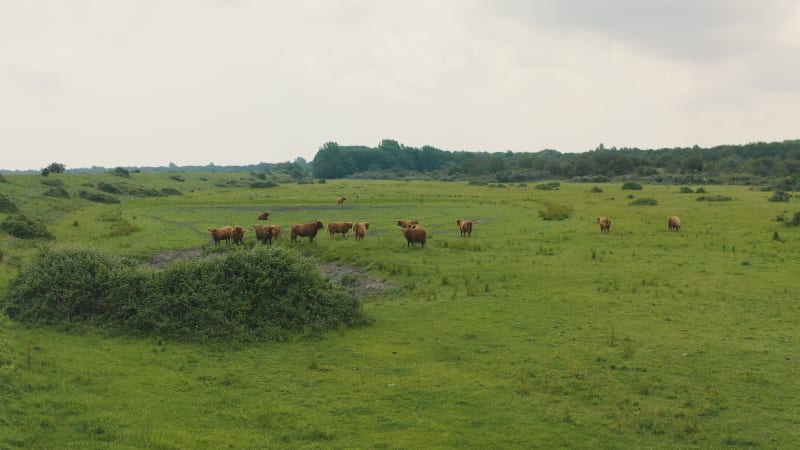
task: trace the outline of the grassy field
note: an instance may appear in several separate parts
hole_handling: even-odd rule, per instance
[[[269,222],[284,226],[284,238],[276,244],[325,261],[359,268],[361,276],[384,284],[381,293],[362,300],[373,324],[362,328],[336,330],[322,339],[260,344],[191,344],[110,336],[99,330],[31,328],[0,318],[0,448],[755,448],[795,448],[800,439],[800,342],[800,279],[797,275],[800,229],[775,221],[800,209],[794,202],[767,202],[771,194],[742,186],[705,186],[706,194],[681,193],[679,186],[645,186],[641,191],[621,190],[621,182],[595,185],[562,183],[559,190],[539,190],[530,185],[472,185],[460,182],[330,180],[326,183],[251,189],[249,173],[132,174],[129,180],[106,174],[58,174],[70,199],[47,197],[39,175],[10,175],[0,192],[16,202],[22,212],[46,223],[56,240],[34,243],[0,234],[0,290],[41,246],[85,245],[148,260],[169,251],[213,248],[207,228],[224,225],[246,225],[245,246],[255,244],[251,227],[260,211],[271,210]],[[289,225],[314,220],[371,222],[365,241],[320,234],[314,242],[289,243]],[[119,196],[120,204],[91,203],[76,194],[101,182],[181,191],[182,195],[154,197]],[[399,219],[417,219],[429,229],[427,248],[408,248],[395,222]],[[543,220],[538,211],[558,207],[572,209],[567,220]],[[472,237],[462,238],[454,221],[460,217],[475,221]],[[667,232],[666,216],[680,215],[684,227],[678,232]],[[601,236],[595,217],[611,216],[611,234]],[[654,199],[657,205],[630,205],[641,198]],[[730,201],[697,201],[701,197],[730,197]],[[340,207],[335,201],[338,195],[349,197]]]

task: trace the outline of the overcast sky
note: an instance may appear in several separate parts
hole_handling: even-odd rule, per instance
[[[407,146],[429,145],[445,150],[583,152],[599,146],[653,148],[699,145],[703,147],[800,138],[800,0],[416,0],[394,1],[358,0],[279,1],[235,0],[0,0],[0,169],[40,169],[55,161],[72,168],[95,166],[145,166],[282,162],[302,157],[310,161],[324,143],[376,146],[382,139],[394,139]]]

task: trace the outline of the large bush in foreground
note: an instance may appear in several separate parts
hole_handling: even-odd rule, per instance
[[[195,341],[238,339],[281,339],[298,332],[319,334],[332,327],[360,325],[365,322],[359,302],[323,278],[312,263],[287,250],[258,246],[248,251],[237,251],[225,256],[179,261],[161,271],[88,249],[45,250],[10,283],[5,301],[6,312],[13,319],[31,323],[62,324],[78,321],[115,329],[128,334]]]

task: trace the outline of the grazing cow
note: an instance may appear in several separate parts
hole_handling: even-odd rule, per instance
[[[458,219],[457,222],[457,226],[458,224],[460,230],[460,234],[463,238],[465,236],[470,237],[471,235],[473,223],[471,221],[467,220]]]
[[[240,226],[234,226],[231,233],[231,236],[234,244],[239,244],[243,243],[243,237],[245,233],[245,230]]]
[[[422,227],[415,227],[413,228],[402,228],[402,232],[407,242],[407,246],[412,246],[416,243],[420,243],[422,247],[425,247],[426,241],[426,230]]]
[[[353,229],[355,236],[355,240],[364,240],[365,236],[370,224],[367,222],[357,222],[353,224]]]
[[[257,220],[268,220],[269,217],[271,213],[268,211],[266,211],[258,215]]]
[[[328,230],[331,238],[335,237],[335,234],[340,233],[344,238],[346,234],[353,226],[353,222],[330,222],[328,225]]]
[[[218,246],[220,242],[224,240],[227,245],[229,243],[232,236],[233,228],[229,226],[223,226],[225,227],[213,228],[208,228],[214,242],[214,246]]]
[[[337,198],[337,202],[339,206],[346,200],[347,200],[347,198],[343,196],[341,196]]]
[[[402,228],[409,228],[413,225],[418,224],[420,223],[416,220],[397,220],[397,225]]]
[[[599,223],[601,233],[609,233],[612,223],[611,219],[608,217],[598,217],[597,220],[598,225]]]
[[[257,240],[261,242],[265,242],[271,245],[274,234],[274,228],[271,226],[253,225],[256,235]]]
[[[678,231],[681,227],[681,221],[679,217],[675,216],[668,216],[667,223],[668,221],[668,230],[671,231]]]
[[[302,224],[296,224],[292,225],[291,230],[291,241],[293,242],[297,241],[298,236],[301,237],[308,237],[310,242],[313,242],[314,237],[317,235],[318,230],[324,229],[324,224],[320,221],[313,222]]]

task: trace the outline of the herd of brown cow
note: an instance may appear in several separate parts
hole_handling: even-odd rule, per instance
[[[416,220],[398,220],[397,224],[400,228],[408,246],[413,246],[418,243],[424,248],[427,240],[427,229]],[[353,230],[356,240],[363,240],[370,225],[370,222],[330,222],[327,228],[331,238],[335,238],[338,233],[344,238],[349,230]],[[241,226],[226,226],[208,229],[216,247],[220,242],[242,244],[245,231]],[[308,237],[310,242],[314,240],[319,230],[324,229],[324,224],[317,220],[309,223],[291,225],[291,241],[296,242],[299,237]],[[271,244],[273,239],[280,239],[281,229],[280,225],[253,225],[257,240]],[[471,237],[473,222],[468,220],[457,219],[456,223],[462,237]],[[602,233],[609,234],[613,223],[610,217],[601,216],[596,219]],[[667,216],[668,231],[679,231],[681,227],[681,219],[676,216]],[[257,220],[268,220],[271,213],[266,211],[258,215]],[[340,205],[345,201],[347,197],[339,196],[336,201]]]

